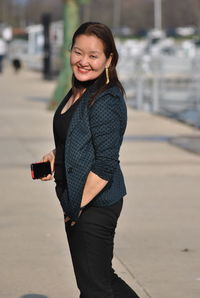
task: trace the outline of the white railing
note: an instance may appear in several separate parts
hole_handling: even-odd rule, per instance
[[[148,111],[155,112],[178,113],[190,109],[198,109],[200,112],[200,57],[198,56],[193,58],[181,56],[160,55],[154,56],[141,55],[136,57],[122,57],[118,68],[119,76],[123,83],[127,91],[128,103],[138,109],[150,110]]]

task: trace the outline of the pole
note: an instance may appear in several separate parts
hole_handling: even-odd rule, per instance
[[[160,67],[161,61],[157,56],[152,62],[153,69],[152,67],[153,73],[153,77],[152,94],[152,111],[155,113],[159,112],[159,108],[160,92]]]
[[[162,30],[162,3],[161,1],[163,0],[154,0],[154,28],[160,30]]]
[[[120,28],[121,18],[121,0],[113,0],[113,27],[114,29],[118,29]]]
[[[64,37],[62,54],[63,62],[63,68],[59,74],[57,86],[50,101],[49,107],[50,109],[54,109],[62,99],[63,99],[67,92],[71,87],[71,77],[70,56],[69,52],[70,48],[70,45],[73,34],[77,28],[79,23],[79,9],[78,0],[63,0],[64,6],[64,18],[63,22],[64,28]]]
[[[52,78],[51,67],[51,48],[50,37],[50,33],[51,15],[48,13],[42,15],[43,33],[44,39],[43,56],[44,54],[43,61],[43,75],[44,79],[49,80]]]

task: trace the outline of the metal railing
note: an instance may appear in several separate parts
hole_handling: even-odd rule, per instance
[[[179,113],[192,109],[200,112],[200,57],[198,56],[193,58],[182,56],[161,55],[155,56],[149,56],[143,56],[131,57],[123,56],[120,61],[118,69],[120,79],[121,79],[127,92],[128,103],[135,108],[147,110],[154,112],[162,112],[168,114]]]

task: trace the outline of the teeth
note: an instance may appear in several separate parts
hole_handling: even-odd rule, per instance
[[[90,71],[90,69],[86,69],[81,67],[77,67],[81,70],[84,71]]]

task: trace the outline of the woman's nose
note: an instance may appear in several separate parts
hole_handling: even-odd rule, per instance
[[[86,55],[85,55],[83,56],[82,56],[79,62],[82,66],[88,65],[88,60]]]

